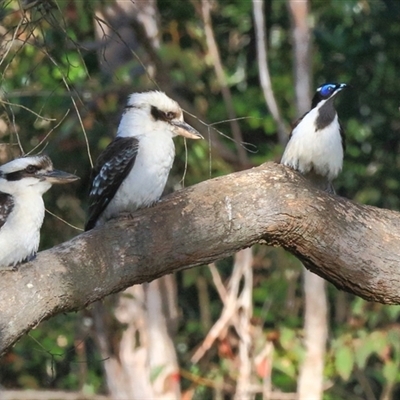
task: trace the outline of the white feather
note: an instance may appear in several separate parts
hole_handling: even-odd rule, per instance
[[[40,236],[40,229],[43,222],[45,209],[42,197],[43,186],[40,186],[40,191],[36,190],[38,186],[27,186],[23,189],[20,188],[18,195],[13,196],[14,202],[14,206],[4,225],[0,228],[0,267],[13,266],[24,260],[37,252],[39,246]]]
[[[117,134],[118,137],[134,137],[139,141],[137,155],[132,169],[116,192],[113,198],[96,222],[96,226],[123,212],[132,212],[140,208],[147,207],[158,201],[164,190],[175,155],[175,150],[173,138],[177,133],[172,124],[161,119],[156,119],[151,115],[152,105],[163,112],[174,112],[176,116],[175,121],[183,121],[183,114],[179,104],[161,92],[153,91],[142,93],[136,93],[129,96],[127,107],[121,119]],[[101,188],[95,187],[96,178],[93,183],[95,189],[101,192]]]
[[[149,131],[141,136],[137,137],[139,140],[139,148],[133,168],[121,185],[98,221],[100,223],[123,212],[132,212],[140,208],[149,206],[158,201],[162,194],[167,181],[170,170],[172,166],[175,154],[175,150],[172,136],[168,131],[162,130],[156,131]]]
[[[318,107],[313,109],[305,115],[301,122],[295,128],[283,154],[281,163],[287,165],[303,174],[307,174],[312,170],[319,175],[324,176],[330,181],[336,178],[342,169],[343,161],[343,149],[339,123],[337,114],[332,123],[322,130],[317,130],[315,124],[317,117]]]
[[[5,222],[0,229],[0,269],[4,269],[9,266],[14,266],[24,260],[34,255],[38,250],[40,239],[40,230],[44,218],[45,208],[42,196],[53,185],[42,176],[39,172],[48,172],[53,170],[51,160],[46,156],[38,156],[24,157],[16,159],[0,166],[0,191],[12,196],[13,204],[11,212],[6,218],[2,218]],[[4,175],[25,170],[29,165],[35,165],[40,168],[37,177],[33,176],[23,176],[15,180],[7,180]],[[6,216],[9,211],[9,207],[1,207]]]

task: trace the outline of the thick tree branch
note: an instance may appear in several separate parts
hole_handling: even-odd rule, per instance
[[[23,265],[15,272],[2,272],[0,282],[0,353],[5,351],[24,333],[41,321],[58,313],[80,309],[109,294],[181,269],[209,263],[232,254],[240,249],[259,243],[282,246],[300,258],[311,270],[340,287],[367,299],[391,304],[400,302],[400,213],[357,204],[337,196],[331,196],[314,188],[298,174],[281,165],[268,163],[259,167],[203,182],[197,185],[174,193],[153,207],[136,212],[131,219],[109,221],[105,226],[83,234],[50,250],[39,253],[33,262]]]

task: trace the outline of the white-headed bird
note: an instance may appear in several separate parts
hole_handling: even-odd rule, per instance
[[[178,135],[192,139],[203,138],[198,131],[184,122],[182,111],[178,103],[160,91],[150,91],[130,95],[115,138],[108,146],[99,157],[93,170],[89,198],[89,211],[85,229],[89,230],[99,224],[122,213],[130,213],[138,209],[150,206],[159,200],[164,190],[175,155],[175,150],[173,138]]]
[[[44,155],[38,155],[18,158],[0,166],[0,270],[15,269],[16,265],[34,258],[38,249],[40,238],[40,229],[43,223],[45,208],[42,196],[54,184],[62,184],[71,182],[80,179],[76,176],[62,171],[53,169],[53,165],[50,158]]]

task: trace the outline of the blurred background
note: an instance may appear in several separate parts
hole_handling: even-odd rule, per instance
[[[188,142],[186,147],[180,137],[175,140],[177,154],[167,191],[270,161],[279,161],[290,131],[290,124],[310,106],[310,99],[316,87],[328,81],[349,83],[352,87],[337,99],[337,110],[348,137],[343,171],[335,183],[337,194],[362,203],[395,210],[400,208],[400,115],[399,110],[400,76],[400,2],[393,0],[265,0],[241,1],[217,0],[134,0],[1,0],[0,11],[0,163],[27,152],[47,152],[57,168],[79,175],[82,180],[72,185],[52,188],[45,196],[46,208],[64,221],[46,213],[40,248],[47,249],[80,233],[84,223],[91,163],[114,137],[128,93],[159,89],[178,101],[187,114],[184,119],[198,129],[207,140]],[[310,287],[300,262],[280,248],[256,246],[218,263],[180,272],[145,285],[135,286],[79,312],[59,315],[44,322],[19,341],[0,361],[0,398],[24,399],[22,389],[34,389],[41,400],[50,389],[59,391],[50,398],[135,399],[343,399],[400,399],[400,306],[385,306],[365,301],[321,281]]]

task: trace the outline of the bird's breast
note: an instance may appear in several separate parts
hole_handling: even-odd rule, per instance
[[[7,220],[0,230],[0,265],[6,266],[15,264],[25,259],[35,253],[38,249],[40,238],[40,229],[43,222],[45,209],[42,196],[28,193],[23,196],[15,196],[14,201],[14,207]]]
[[[318,130],[315,125],[315,116],[310,113],[308,113],[294,130],[291,138],[287,145],[281,162],[297,170],[303,174],[306,174],[313,170],[317,174],[327,178],[330,181],[337,177],[342,168],[343,162],[343,147],[339,123],[337,115],[329,125],[322,129]]]
[[[113,217],[122,212],[132,212],[140,208],[149,206],[159,200],[164,190],[174,158],[175,153],[174,144],[171,137],[170,139],[157,142],[144,139],[140,141],[137,155],[132,169],[121,185],[113,199],[110,203],[105,212],[105,218]]]

